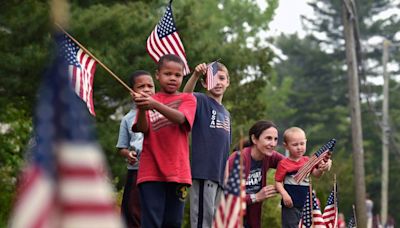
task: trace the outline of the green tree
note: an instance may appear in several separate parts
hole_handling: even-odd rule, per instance
[[[202,62],[209,62],[218,58],[229,68],[231,84],[223,101],[233,116],[234,138],[236,142],[240,131],[237,126],[248,126],[260,118],[264,118],[267,107],[261,94],[264,90],[271,71],[272,51],[261,44],[261,39],[257,35],[260,31],[267,30],[278,2],[277,0],[267,0],[267,10],[261,10],[255,1],[216,1],[208,0],[202,1],[186,0],[173,2],[174,15],[181,38],[185,46],[188,61],[191,68]],[[11,124],[12,139],[20,135],[18,141],[14,140],[15,156],[9,156],[12,150],[5,147],[6,142],[0,141],[3,148],[0,155],[17,164],[11,171],[2,173],[6,178],[15,180],[23,158],[24,149],[27,144],[32,125],[30,121],[35,103],[37,89],[43,72],[52,54],[52,26],[49,17],[49,8],[48,1],[38,0],[27,0],[22,4],[17,0],[1,2],[0,13],[0,58],[4,61],[0,62],[0,105],[8,110],[1,118],[1,124]],[[71,4],[71,14],[68,32],[125,81],[131,72],[138,69],[143,69],[154,72],[156,66],[146,52],[146,39],[164,12],[167,1],[121,1],[91,0],[79,1],[73,0]],[[94,81],[94,97],[98,138],[106,155],[116,182],[117,190],[121,187],[125,173],[125,164],[115,150],[120,115],[126,112],[131,101],[128,91],[114,80],[98,64]],[[2,195],[2,205],[10,206],[13,189]],[[13,124],[24,126],[23,130],[18,130]],[[7,209],[2,218],[8,217]],[[12,115],[13,118],[3,117]]]
[[[298,111],[286,121],[291,125],[299,125],[305,128],[309,137],[311,146],[318,144],[330,137],[337,137],[339,144],[333,157],[334,161],[333,172],[337,172],[339,187],[341,199],[340,209],[350,215],[353,191],[345,183],[350,183],[348,176],[352,173],[350,161],[351,157],[350,130],[347,96],[347,78],[345,70],[345,63],[341,14],[341,1],[322,0],[309,3],[316,14],[305,16],[303,22],[308,35],[302,39],[296,36],[278,37],[276,44],[288,58],[277,65],[278,75],[283,78],[290,77],[294,79],[293,94],[288,103]],[[357,2],[357,21],[359,25],[359,55],[364,61],[363,67],[360,71],[362,78],[362,106],[366,177],[367,188],[375,203],[375,213],[379,210],[380,181],[380,156],[381,147],[380,134],[381,130],[377,122],[380,113],[375,110],[380,109],[381,95],[381,86],[370,79],[381,76],[381,44],[370,42],[383,37],[394,41],[398,40],[397,31],[400,21],[395,14],[387,11],[384,15],[384,11],[395,7],[394,2],[383,0],[375,0],[373,1]],[[395,118],[398,108],[394,103],[390,111],[393,118],[391,122],[392,128],[397,128],[399,122]],[[396,173],[390,173],[390,179],[391,187],[397,176]],[[399,55],[395,51],[392,57],[393,63],[398,59]],[[398,205],[392,205],[390,208],[392,215]],[[390,194],[391,203],[398,197]],[[396,87],[399,83],[393,82],[392,88]],[[391,74],[398,74],[398,70],[393,70]],[[394,137],[398,137],[398,132],[394,131]],[[391,93],[395,94],[395,90],[391,89]],[[396,167],[392,162],[391,167]]]

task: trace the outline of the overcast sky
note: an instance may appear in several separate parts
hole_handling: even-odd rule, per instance
[[[307,5],[307,0],[279,0],[279,6],[273,19],[270,25],[270,29],[269,33],[274,34],[285,33],[289,34],[297,32],[302,37],[304,33],[301,26],[300,15],[312,14],[312,8]],[[260,7],[264,9],[266,6],[265,0],[258,0]]]
[[[280,0],[278,9],[276,10],[276,14],[273,20],[270,25],[271,25],[271,32],[279,34],[280,32],[287,33],[293,33],[298,32],[300,36],[304,35],[301,25],[300,15],[312,14],[312,8],[308,6],[305,0]]]

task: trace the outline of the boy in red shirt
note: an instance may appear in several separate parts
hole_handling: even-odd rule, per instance
[[[289,152],[289,156],[279,162],[275,176],[276,185],[277,191],[282,195],[282,228],[297,228],[301,217],[301,214],[307,194],[309,190],[309,177],[305,178],[300,184],[296,182],[293,177],[304,164],[309,160],[309,156],[303,156],[306,150],[306,144],[307,140],[304,132],[301,128],[295,127],[291,127],[284,132],[283,139],[284,140],[283,145]],[[311,175],[318,177],[330,168],[331,164],[331,160],[326,161],[322,160],[312,171]]]
[[[143,150],[141,156],[138,173],[138,178],[137,182],[139,187],[142,210],[142,227],[181,227],[182,220],[184,209],[184,204],[187,194],[187,187],[192,184],[190,167],[189,154],[188,136],[193,124],[196,108],[196,98],[191,94],[178,92],[182,82],[183,76],[184,63],[178,56],[172,55],[166,55],[161,57],[158,63],[158,68],[156,72],[156,78],[159,82],[160,87],[160,91],[153,96],[141,92],[139,96],[133,96],[138,109],[138,113],[136,121],[131,130],[145,133],[144,134]]]

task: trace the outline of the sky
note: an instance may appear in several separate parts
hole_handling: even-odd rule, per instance
[[[270,25],[270,29],[269,33],[275,35],[279,35],[280,33],[291,34],[297,32],[301,38],[305,34],[302,29],[300,15],[308,15],[313,13],[311,7],[307,5],[307,0],[279,0],[279,5],[276,11],[276,13]],[[266,5],[265,1],[261,0],[257,0],[261,8],[264,9]]]

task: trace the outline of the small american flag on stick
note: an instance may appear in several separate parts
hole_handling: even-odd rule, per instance
[[[85,102],[90,113],[95,116],[93,101],[93,81],[96,68],[96,61],[88,54],[82,49],[70,38],[65,34],[59,39],[60,50],[61,54],[65,59],[68,65],[68,72],[70,80],[76,94]]]
[[[325,222],[324,221],[322,217],[321,211],[317,203],[316,197],[314,193],[312,191],[310,186],[310,190],[312,193],[308,193],[307,196],[302,212],[302,216],[299,224],[299,228],[326,228]],[[312,199],[309,198],[312,197]]]
[[[335,186],[334,188],[331,192],[328,198],[327,203],[324,209],[323,215],[322,215],[325,222],[327,228],[336,228],[337,226],[338,209],[337,200],[337,191]]]
[[[312,155],[308,162],[300,169],[294,177],[294,180],[298,183],[299,183],[304,180],[304,179],[312,170],[315,166],[316,165],[325,158],[325,156],[329,151],[333,151],[336,141],[335,139],[331,139],[316,152]]]
[[[352,215],[347,225],[348,228],[353,228],[357,227],[357,222],[355,210],[355,206],[353,204],[352,206]]]
[[[154,29],[148,38],[146,47],[148,53],[153,60],[157,63],[161,57],[167,54],[173,54],[179,56],[183,61],[185,66],[184,69],[184,74],[186,75],[190,73],[190,71],[187,63],[186,56],[183,44],[180,39],[174,20],[171,5],[172,1],[170,1],[167,7],[164,15]]]
[[[243,225],[242,221],[246,210],[246,201],[245,182],[240,170],[242,169],[240,162],[241,153],[238,151],[234,161],[233,167],[230,173],[227,185],[219,206],[216,212],[213,224],[213,228],[241,228]]]
[[[207,90],[210,90],[214,88],[216,84],[216,82],[215,78],[218,72],[218,64],[216,61],[211,63],[207,66]]]

